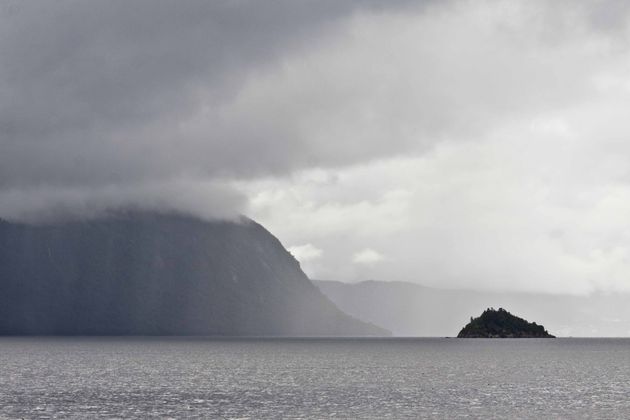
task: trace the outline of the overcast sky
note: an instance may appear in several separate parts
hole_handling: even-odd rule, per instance
[[[69,215],[93,215],[111,208],[132,206],[184,210],[209,218],[245,214],[262,223],[289,248],[311,277],[349,281],[371,279],[412,281],[439,287],[575,293],[630,290],[630,3],[623,1],[447,1],[425,2],[277,1],[108,1],[0,2],[0,218],[36,220]]]

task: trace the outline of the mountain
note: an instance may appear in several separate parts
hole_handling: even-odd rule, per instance
[[[342,312],[313,285],[300,268],[299,264],[284,248],[278,240],[260,225],[248,219],[209,222],[182,215],[144,212],[123,212],[99,219],[32,225],[0,221],[0,334],[173,335],[239,335],[350,336],[387,335],[387,331],[353,318]]]
[[[473,319],[461,330],[457,336],[459,338],[554,338],[554,336],[549,334],[542,325],[537,325],[535,322],[531,323],[510,313],[501,307],[497,310],[490,308],[483,312],[481,316]]]
[[[491,307],[504,307],[529,319],[545,320],[545,325],[558,336],[588,336],[611,337],[628,336],[630,332],[630,294],[624,293],[607,294],[595,293],[588,296],[581,296],[460,290],[448,290],[428,287],[406,282],[366,281],[352,284],[335,281],[313,281],[323,293],[346,313],[388,329],[396,336],[454,336],[469,319],[470,315]]]

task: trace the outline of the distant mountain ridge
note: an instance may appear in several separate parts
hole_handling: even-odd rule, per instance
[[[185,215],[144,212],[123,212],[94,220],[32,225],[0,221],[0,334],[179,335],[243,335],[348,336],[387,335],[387,331],[349,316],[341,311],[314,286],[278,240],[259,224],[243,217],[239,222],[223,221],[209,222]]]
[[[407,282],[365,281],[357,283],[345,283],[336,281],[314,280],[314,284],[341,309],[349,314],[388,329],[396,336],[455,336],[468,321],[471,314],[480,313],[483,309],[491,307],[504,307],[529,319],[544,320],[545,326],[559,336],[582,336],[617,337],[630,335],[630,294],[624,293],[578,296],[507,292],[438,289]]]

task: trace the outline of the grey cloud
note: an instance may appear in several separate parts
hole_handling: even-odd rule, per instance
[[[294,2],[285,0],[269,2],[229,1],[134,1],[82,2],[69,0],[49,2],[4,1],[0,6],[0,187],[3,192],[20,190],[24,193],[38,189],[80,189],[132,185],[138,188],[184,176],[208,179],[223,175],[231,177],[288,170],[294,150],[272,150],[251,121],[237,121],[221,129],[216,115],[224,103],[233,99],[245,79],[293,51],[305,48],[315,39],[333,32],[340,22],[360,10],[378,11],[383,7],[379,2],[323,1]],[[210,125],[203,132],[191,133],[185,127],[191,115],[209,114]],[[395,7],[407,7],[407,2],[400,2]],[[272,131],[264,136],[282,135]]]
[[[307,33],[324,17],[315,7],[276,7],[242,7],[241,3],[217,2],[163,2],[112,2],[94,3],[74,2],[20,3],[17,10],[3,17],[1,86],[3,93],[1,120],[4,155],[13,159],[3,161],[3,180],[27,184],[41,182],[82,183],[91,176],[102,182],[126,181],[128,176],[136,177],[149,170],[142,162],[156,160],[155,155],[168,155],[168,150],[151,150],[163,146],[141,137],[143,127],[158,120],[163,124],[175,124],[199,105],[196,91],[201,87],[210,90],[214,100],[230,93],[230,87],[257,63],[270,59],[282,48],[299,38],[300,32]],[[176,148],[178,139],[170,139],[170,147]]]
[[[186,148],[190,155],[228,153],[232,147],[236,155],[251,152],[239,148],[240,139],[230,136],[230,145],[210,131],[201,139],[178,138],[177,125],[206,105],[215,108],[235,94],[244,77],[292,50],[298,48],[323,31],[328,31],[358,6],[351,2],[235,2],[117,1],[93,3],[63,1],[43,3],[14,3],[6,7],[2,20],[0,84],[3,99],[0,105],[0,124],[3,152],[1,179],[5,185],[29,185],[41,183],[71,184],[124,182],[144,176],[158,176],[182,170],[182,166],[193,164],[208,172],[219,172],[222,160],[207,156],[210,165],[203,167],[203,159],[182,162],[180,147]],[[157,138],[166,128],[170,137]],[[245,131],[241,135],[256,135]]]
[[[236,219],[236,210],[243,207],[244,197],[225,185],[211,181],[202,181],[190,179],[178,179],[161,182],[138,184],[130,184],[125,186],[111,185],[100,187],[38,187],[23,189],[0,190],[0,215],[9,220],[32,223],[73,219],[87,219],[104,215],[112,211],[140,209],[166,212],[191,213],[207,219]]]
[[[517,11],[493,18],[501,3],[441,2],[278,1],[270,2],[226,1],[113,1],[4,2],[0,10],[0,191],[6,200],[1,216],[15,214],[32,195],[36,203],[72,196],[68,203],[124,204],[133,197],[156,197],[167,202],[173,191],[166,186],[188,178],[193,186],[211,182],[227,190],[232,180],[287,174],[309,167],[343,166],[403,154],[421,152],[441,141],[475,137],[492,127],[495,121],[551,109],[559,103],[570,103],[590,94],[584,81],[594,63],[591,55],[573,54],[571,37],[582,34],[569,25],[560,28],[568,50],[548,48],[534,35],[554,29],[539,23],[536,16],[561,17],[566,13],[543,2],[515,2]],[[586,2],[570,9],[578,15],[571,23],[590,22],[587,32],[613,18]],[[507,27],[524,40],[505,38],[493,25]],[[225,201],[206,197],[207,190],[198,190],[204,206]],[[623,24],[613,36],[623,37]],[[519,7],[533,16],[525,18]],[[226,200],[238,206],[241,200]],[[566,63],[558,67],[564,53]],[[216,214],[226,213],[220,205]]]

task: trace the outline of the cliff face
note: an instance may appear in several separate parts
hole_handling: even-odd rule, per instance
[[[538,325],[535,323],[530,323],[523,319],[515,316],[511,314],[502,308],[495,310],[491,308],[483,312],[480,317],[472,319],[458,334],[457,338],[553,338],[554,336],[549,334],[542,325]]]
[[[0,221],[0,334],[30,334],[261,335],[331,336],[338,335],[388,335],[387,331],[350,317],[342,312],[315,287],[301,270],[297,261],[286,251],[278,240],[261,226],[248,219],[237,222],[206,222],[188,216],[147,213],[128,213],[97,220],[33,226]]]

